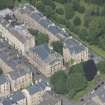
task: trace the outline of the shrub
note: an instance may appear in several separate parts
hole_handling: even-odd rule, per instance
[[[73,22],[75,26],[77,26],[81,25],[81,19],[80,18],[76,16]]]
[[[61,15],[65,14],[64,13],[64,10],[61,8],[57,8],[56,10],[56,14],[57,13]]]

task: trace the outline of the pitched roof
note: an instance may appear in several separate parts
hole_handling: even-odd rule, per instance
[[[19,101],[23,99],[25,99],[25,97],[21,91],[18,91],[12,94],[7,98],[4,99],[3,104],[4,105],[11,105],[15,104]]]
[[[8,77],[4,75],[0,75],[0,85],[5,83],[8,82],[9,82]]]
[[[62,56],[53,50],[50,49],[48,45],[48,44],[45,43],[45,44],[40,45],[32,49],[33,53],[36,53],[40,58],[41,59],[47,63],[51,64],[52,63],[53,63],[58,60],[61,60],[62,58]]]
[[[68,48],[71,54],[77,54],[81,52],[82,51],[86,50],[86,47],[81,43],[75,39],[74,40],[71,36],[71,39],[70,37],[66,39],[65,39],[64,43],[66,48]]]

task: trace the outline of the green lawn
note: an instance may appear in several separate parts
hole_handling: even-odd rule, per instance
[[[83,98],[83,96],[88,94],[94,87],[95,89],[96,83],[96,82],[97,81],[93,80],[89,82],[88,83],[88,87],[85,89],[77,93],[73,99],[73,100],[78,101],[79,101],[82,96]]]
[[[90,45],[89,48],[93,50],[96,54],[104,58],[105,58],[105,51],[98,47],[94,45]]]

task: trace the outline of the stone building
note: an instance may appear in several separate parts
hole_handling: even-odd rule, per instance
[[[18,20],[26,24],[28,27],[33,29],[38,30],[43,33],[46,33],[49,37],[49,41],[50,43],[54,41],[63,40],[64,38],[69,36],[67,32],[64,31],[66,30],[61,28],[55,24],[40,12],[33,6],[29,4],[24,4],[24,5],[18,8],[14,11],[14,13]]]
[[[0,104],[1,105],[27,105],[26,97],[25,97],[21,91],[16,91],[18,92],[13,93],[8,97],[3,99],[3,100]]]
[[[21,70],[13,71],[9,72],[8,75],[11,85],[11,91],[14,91],[21,90],[28,87],[32,84],[32,72],[28,71],[29,70],[19,69]]]
[[[9,78],[5,75],[0,75],[0,97],[6,96],[10,94],[10,83]]]
[[[39,71],[45,75],[47,77],[51,76],[52,75],[59,70],[62,70],[63,68],[63,57],[59,54],[50,48],[47,44],[42,44],[44,45],[40,45],[34,48],[33,47],[29,53],[27,53],[27,56],[31,64],[32,64],[36,67],[37,67]]]
[[[67,63],[67,62],[71,63],[71,65],[79,63],[82,61],[87,61],[88,59],[88,48],[86,47],[81,43],[75,39],[71,37],[70,37],[66,39],[65,38],[64,43],[63,54],[65,63]]]
[[[2,37],[6,40],[7,40],[9,44],[16,48],[20,53],[25,54],[25,52],[29,51],[29,49],[35,46],[35,42],[34,38],[28,31],[24,24],[20,23],[18,23],[16,18],[15,18],[14,14],[9,13],[4,15],[1,14],[3,14],[2,12],[6,13],[4,12],[7,10],[2,10],[4,11],[0,11],[0,37]]]

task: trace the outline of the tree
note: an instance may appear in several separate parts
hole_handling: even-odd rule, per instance
[[[87,87],[87,81],[85,77],[86,76],[84,76],[80,73],[73,73],[69,75],[67,83],[69,85],[67,85],[69,93],[70,98],[73,98],[76,93],[82,90]]]
[[[80,4],[78,0],[73,0],[72,4],[74,5],[72,6],[74,10],[74,11],[78,11],[80,7]]]
[[[67,0],[53,0],[55,1],[62,4],[67,3]]]
[[[64,13],[64,10],[61,8],[57,8],[56,10],[56,14],[57,13],[61,15],[65,14]]]
[[[85,78],[83,67],[83,63],[82,63],[72,66],[68,75],[67,86],[69,93],[69,97],[72,98],[73,98],[76,93],[82,90],[87,87],[88,84],[87,83],[86,76]]]
[[[29,28],[29,31],[34,37],[35,35],[35,39],[36,45],[39,45],[44,43],[48,43],[49,41],[48,35],[42,33],[36,30],[30,29]]]
[[[74,17],[73,16],[75,15],[75,12],[72,7],[71,4],[66,4],[65,7],[65,15],[66,19],[70,19]]]
[[[0,9],[9,8],[13,8],[15,6],[16,0],[1,0],[0,3]]]
[[[52,43],[53,49],[55,51],[61,54],[62,56],[63,54],[63,43],[61,41],[57,41]]]
[[[97,66],[98,72],[99,70],[101,74],[105,74],[105,61],[103,61],[99,63],[98,62]]]
[[[88,38],[92,44],[96,43],[94,44],[98,43],[99,39],[98,41],[98,38],[104,35],[105,31],[104,26],[105,28],[105,17],[96,17],[92,18],[89,24],[89,33]]]
[[[80,6],[78,10],[78,12],[83,13],[85,12],[85,7],[84,6]]]
[[[73,22],[75,26],[77,26],[81,25],[81,19],[80,18],[76,16],[77,17],[75,17]]]
[[[88,31],[86,28],[84,28],[80,30],[79,35],[79,36],[82,40],[87,41]]]
[[[67,79],[67,76],[64,71],[60,71],[56,72],[52,77],[51,75],[50,82],[52,85],[55,92],[59,94],[66,94],[68,92],[67,89],[66,83]]]

